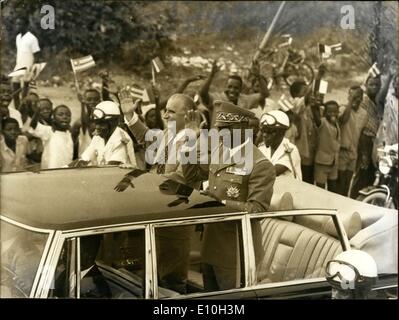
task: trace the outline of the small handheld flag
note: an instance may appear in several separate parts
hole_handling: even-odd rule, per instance
[[[320,79],[321,80],[317,80],[315,84],[315,91],[320,93],[323,94],[327,94],[328,90],[328,82],[324,80]]]
[[[331,57],[333,54],[333,53],[335,54],[340,51],[342,50],[342,43],[338,43],[333,45],[328,45],[320,44],[319,42],[319,52],[321,56],[323,59],[327,59]]]
[[[71,59],[71,65],[74,73],[81,72],[91,68],[95,66],[95,62],[92,56],[90,55],[84,57],[75,59]]]
[[[139,99],[140,99],[145,103],[154,101],[153,96],[151,90],[147,89],[140,89],[136,87],[131,87],[130,91],[132,96],[133,97]]]
[[[267,84],[267,89],[270,90],[271,90],[271,89],[273,86],[274,81],[273,78],[270,78]]]
[[[292,42],[293,39],[292,39],[291,35],[287,34],[285,34],[280,37],[288,39],[287,40],[287,41],[278,45],[279,48],[287,46],[290,46]]]
[[[156,73],[160,73],[164,68],[165,70],[165,67],[160,58],[158,57],[157,57],[152,60],[152,64],[156,72]]]
[[[338,44],[330,45],[330,47],[333,53],[336,53],[342,50],[342,43],[336,43]]]
[[[32,80],[36,80],[39,75],[43,70],[47,64],[46,62],[41,62],[43,63],[39,63],[35,64],[36,66],[35,74],[33,74],[32,79]]]
[[[381,73],[378,67],[377,68],[377,63],[374,63],[371,68],[370,68],[368,72],[368,76],[370,75],[375,78],[376,77],[381,74]]]
[[[290,100],[286,98],[284,94],[279,98],[278,104],[281,110],[285,112],[287,112],[293,109],[294,107],[294,106],[290,101]]]
[[[17,77],[25,75],[27,71],[27,67],[24,67],[17,69],[8,74],[8,77]]]
[[[324,45],[319,43],[319,52],[322,59],[328,59],[332,54],[331,47],[327,45]]]

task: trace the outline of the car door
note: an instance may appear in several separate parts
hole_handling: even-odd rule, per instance
[[[49,298],[95,298],[124,299],[143,299],[152,297],[151,284],[152,264],[149,245],[150,244],[148,226],[142,225],[133,225],[69,232],[64,233],[56,264],[51,277],[51,285],[47,289]]]
[[[249,265],[247,248],[246,223],[244,215],[235,213],[211,217],[154,223],[151,227],[153,253],[154,269],[154,290],[156,299],[256,299],[254,289],[248,287],[249,282],[248,275]]]

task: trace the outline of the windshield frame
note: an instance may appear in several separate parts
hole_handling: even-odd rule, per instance
[[[9,223],[10,225],[30,231],[43,234],[47,234],[47,237],[39,264],[37,268],[33,283],[28,297],[31,298],[35,297],[35,295],[38,285],[40,276],[44,271],[45,262],[50,250],[51,243],[54,237],[55,230],[48,229],[44,229],[32,227],[27,225],[13,220],[4,216],[5,215],[0,215],[0,221],[4,221],[5,223]]]

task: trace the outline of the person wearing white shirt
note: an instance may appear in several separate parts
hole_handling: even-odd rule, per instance
[[[260,121],[260,125],[263,138],[263,142],[259,145],[259,149],[264,155],[275,167],[277,176],[282,175],[290,176],[302,181],[301,162],[300,154],[297,147],[284,137],[286,131],[290,125],[288,116],[282,110],[273,110],[263,115]]]
[[[28,84],[30,75],[35,73],[35,62],[37,62],[40,49],[39,43],[37,37],[29,31],[29,16],[24,17],[19,17],[15,23],[17,32],[16,41],[17,54],[16,59],[16,64],[14,71],[26,68],[24,74],[12,78],[13,92],[17,91],[22,86],[22,99],[27,95],[28,88]],[[20,104],[19,93],[14,96],[14,104],[16,109],[18,109]]]
[[[31,128],[30,128],[29,133],[36,137],[41,139],[43,144],[43,150],[41,162],[41,169],[47,169],[65,167],[72,161],[73,155],[73,143],[71,133],[69,129],[71,120],[71,111],[66,105],[59,105],[54,110],[54,117],[52,126],[44,125],[38,122],[39,118],[39,109],[37,110],[30,123]]]
[[[82,154],[77,163],[81,165],[96,165],[100,166],[113,165],[125,165],[129,167],[137,167],[134,151],[133,142],[127,132],[117,126],[118,125],[120,114],[119,106],[113,101],[103,101],[97,105],[93,111],[93,116],[96,128],[96,135],[94,135],[88,147]]]

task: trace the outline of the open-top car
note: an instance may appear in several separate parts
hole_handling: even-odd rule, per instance
[[[15,298],[49,298],[180,299],[198,298],[253,299],[275,298],[286,299],[308,298],[317,299],[331,298],[331,287],[325,277],[325,267],[340,252],[354,248],[368,251],[378,263],[379,275],[371,297],[385,299],[397,296],[397,216],[395,211],[376,207],[341,197],[334,203],[335,195],[312,186],[286,178],[277,178],[271,207],[268,212],[251,214],[234,210],[195,190],[162,176],[137,171],[132,186],[122,192],[116,192],[114,188],[127,172],[123,168],[97,168],[46,170],[39,173],[25,172],[1,175],[1,249],[0,296]],[[204,267],[204,263],[213,265],[224,278],[224,286],[216,285]],[[290,191],[295,202],[290,210],[279,210],[279,201],[283,192]],[[214,233],[222,232],[226,237],[218,237]]]

